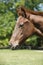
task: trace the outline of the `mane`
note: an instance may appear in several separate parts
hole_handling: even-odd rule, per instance
[[[25,6],[20,6],[20,8],[21,8],[26,12],[30,13],[31,14],[43,16],[43,12],[41,12],[30,10],[24,7]]]

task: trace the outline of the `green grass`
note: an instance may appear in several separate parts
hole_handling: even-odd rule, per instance
[[[0,65],[43,65],[43,51],[37,50],[13,50],[15,51],[9,50],[0,50]]]

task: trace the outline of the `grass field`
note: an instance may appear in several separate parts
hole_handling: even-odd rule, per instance
[[[43,65],[43,51],[37,50],[12,50],[14,51],[10,50],[0,50],[0,65]]]

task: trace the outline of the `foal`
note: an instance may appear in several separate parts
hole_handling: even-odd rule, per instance
[[[30,20],[27,19],[22,16],[19,16],[17,20],[17,23],[16,24],[13,32],[9,43],[10,44],[12,48],[16,48],[17,46],[22,44],[22,42],[23,42],[29,37],[34,34],[38,33],[39,35],[43,36],[43,35],[40,30],[35,27],[30,21]]]

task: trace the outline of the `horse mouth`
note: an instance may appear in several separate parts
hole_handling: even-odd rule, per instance
[[[17,49],[18,49],[19,45],[19,41],[18,40],[13,43],[10,43],[10,47],[12,50]]]

